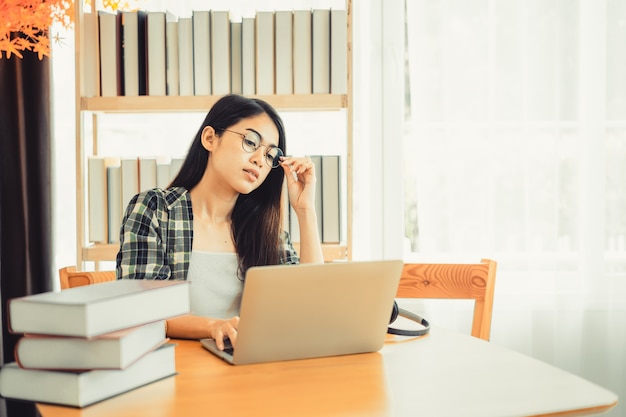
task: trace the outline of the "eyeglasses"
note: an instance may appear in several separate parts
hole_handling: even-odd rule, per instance
[[[249,131],[246,134],[226,129],[216,129],[223,131],[239,135],[242,139],[242,147],[245,152],[252,153],[259,149],[262,146],[266,147],[266,151],[264,154],[266,164],[271,168],[277,168],[280,164],[280,158],[284,155],[281,149],[275,146],[261,145],[261,139],[260,135],[253,131]]]

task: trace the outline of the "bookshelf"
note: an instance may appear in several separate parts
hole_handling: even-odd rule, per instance
[[[98,142],[106,139],[98,136],[98,118],[104,114],[155,113],[176,113],[207,112],[222,95],[164,96],[86,96],[84,82],[83,49],[87,50],[81,29],[84,23],[83,1],[76,3],[75,29],[76,105],[75,113],[76,125],[76,234],[77,243],[76,265],[84,269],[84,262],[94,262],[97,270],[101,261],[114,261],[120,244],[99,243],[89,242],[87,222],[88,214],[87,191],[87,157],[98,154]],[[345,186],[342,190],[346,202],[345,215],[342,220],[345,224],[343,236],[340,243],[322,243],[325,261],[352,259],[352,253],[352,133],[352,46],[352,0],[346,0],[347,44],[347,63],[346,67],[347,89],[346,94],[283,94],[243,95],[264,100],[274,106],[279,113],[294,112],[344,111],[346,119],[345,146]],[[85,124],[89,117],[93,134],[85,134]],[[294,241],[294,246],[298,249],[298,243]]]

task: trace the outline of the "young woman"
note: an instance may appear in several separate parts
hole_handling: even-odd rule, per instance
[[[310,158],[284,157],[286,148],[284,127],[278,113],[265,101],[229,94],[218,100],[209,112],[197,133],[180,171],[167,190],[155,189],[140,193],[131,200],[125,213],[120,236],[120,249],[117,256],[117,279],[185,279],[193,281],[191,300],[192,314],[167,321],[167,335],[174,338],[214,338],[221,349],[226,336],[235,344],[237,334],[239,304],[246,270],[253,266],[266,265],[323,262],[314,201],[316,178],[313,164]],[[299,258],[281,225],[281,194],[285,177],[290,201],[297,216],[300,229],[300,251]]]

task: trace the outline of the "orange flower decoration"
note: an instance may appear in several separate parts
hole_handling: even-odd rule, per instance
[[[58,23],[66,29],[72,28],[74,17],[74,0],[0,0],[0,58],[10,58],[12,54],[22,59],[22,51],[31,51],[38,54],[39,59],[50,55],[50,28],[53,23]],[[103,0],[103,7],[115,11],[129,6],[129,0]],[[87,0],[85,4],[90,5],[92,0]]]

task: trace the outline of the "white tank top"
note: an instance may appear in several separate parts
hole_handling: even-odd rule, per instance
[[[191,314],[213,318],[226,319],[239,315],[240,304],[243,287],[243,282],[237,277],[237,255],[233,253],[216,253],[196,251],[192,251],[187,278],[190,283],[190,298]]]

